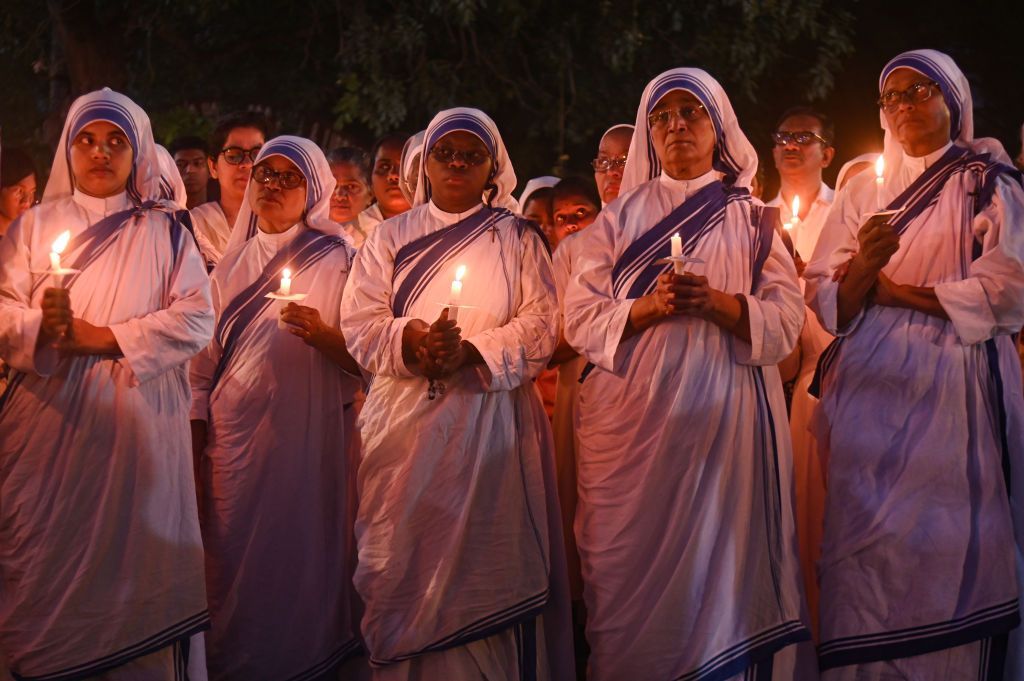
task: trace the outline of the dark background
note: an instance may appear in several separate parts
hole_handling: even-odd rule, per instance
[[[5,143],[29,146],[42,166],[48,166],[68,105],[76,95],[107,85],[127,93],[150,113],[158,140],[166,143],[177,134],[207,134],[218,114],[251,107],[269,113],[280,131],[309,136],[326,147],[349,141],[368,145],[381,132],[422,130],[436,111],[454,105],[479,106],[495,118],[510,150],[521,185],[532,175],[586,173],[600,133],[614,122],[633,122],[642,87],[658,72],[676,66],[701,66],[720,80],[731,97],[741,123],[767,166],[768,197],[775,191],[768,137],[780,112],[793,104],[811,104],[834,116],[837,127],[837,161],[825,176],[830,182],[844,159],[882,147],[876,106],[878,73],[888,59],[906,49],[929,47],[951,54],[972,82],[977,135],[999,137],[1012,157],[1020,152],[1020,125],[1024,118],[1024,5],[1020,2],[802,2],[737,0],[656,2],[524,0],[310,0],[303,2],[256,0],[183,1],[165,0],[4,0],[0,5],[0,119]]]

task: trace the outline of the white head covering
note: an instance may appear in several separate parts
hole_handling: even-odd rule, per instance
[[[483,142],[491,154],[494,164],[495,173],[491,181],[497,186],[497,193],[492,202],[492,206],[506,208],[515,213],[519,212],[518,203],[510,196],[517,183],[515,173],[506,148],[495,123],[487,114],[475,108],[453,108],[438,113],[427,127],[421,156],[425,161],[425,156],[442,137],[454,131],[463,131],[472,133]],[[419,173],[419,182],[416,189],[415,206],[424,203],[430,198],[430,186],[425,171],[426,163],[422,161]]]
[[[400,159],[399,188],[411,206],[415,206],[415,194],[411,185],[411,178],[419,173],[422,159],[423,142],[426,130],[415,133],[405,142]]]
[[[655,152],[648,125],[648,116],[663,96],[674,90],[684,90],[691,93],[703,104],[712,120],[717,140],[714,153],[713,168],[724,174],[724,184],[749,189],[757,168],[758,159],[754,149],[740,128],[728,97],[718,82],[705,71],[695,68],[677,68],[665,72],[649,82],[643,93],[637,113],[636,123],[620,188],[620,196],[632,189],[660,175],[661,165]]]
[[[616,124],[607,129],[602,135],[599,142],[609,135],[612,132],[618,129],[628,129],[631,133],[635,130],[635,126],[631,124],[625,123],[619,123],[621,124]]]
[[[270,139],[260,150],[253,164],[253,168],[269,156],[281,156],[294,163],[306,180],[306,205],[303,221],[307,226],[331,235],[341,236],[351,245],[350,241],[340,225],[330,220],[330,201],[336,182],[327,159],[322,150],[313,142],[305,138],[285,135]],[[250,182],[247,186],[240,210],[225,252],[233,250],[255,235],[257,228],[257,216],[251,211],[250,196],[254,183]]]
[[[844,179],[853,166],[862,163],[874,163],[878,155],[877,153],[863,153],[845,162],[838,172],[835,184],[836,192],[842,188]]]
[[[995,161],[1012,165],[1001,143],[991,138],[974,139],[973,120],[973,103],[969,83],[955,62],[947,55],[931,49],[907,51],[892,59],[883,69],[879,78],[879,94],[883,91],[885,81],[894,70],[901,68],[909,68],[938,83],[945,103],[950,112],[950,140],[977,153],[990,153]],[[896,173],[903,161],[903,149],[888,127],[884,111],[880,109],[879,115],[884,134],[885,177],[890,177]]]
[[[155,144],[161,176],[160,192],[163,199],[177,203],[181,208],[185,208],[187,204],[187,192],[179,170],[170,152],[163,145]]]
[[[530,179],[527,183],[523,191],[518,198],[518,202],[521,209],[524,210],[527,203],[533,193],[540,189],[554,187],[561,179],[554,176],[541,176]]]
[[[124,132],[133,151],[132,167],[126,190],[131,201],[136,205],[149,201],[161,200],[159,160],[148,115],[129,98],[108,88],[81,95],[71,106],[60,139],[42,201],[47,202],[71,196],[75,188],[69,162],[70,145],[83,128],[96,121],[106,121],[116,126]]]

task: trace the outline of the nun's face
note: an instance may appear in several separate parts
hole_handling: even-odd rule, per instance
[[[336,163],[331,166],[332,173],[336,181],[336,186],[330,202],[330,220],[339,223],[344,223],[355,219],[369,204],[371,197],[371,193],[365,182],[361,171],[356,165],[349,163]]]
[[[0,218],[5,221],[11,222],[19,217],[29,209],[35,202],[37,187],[35,174],[30,174],[13,185],[0,188]]]
[[[483,193],[492,173],[493,163],[487,147],[479,137],[466,131],[454,131],[444,136],[433,145],[426,157],[425,173],[430,183],[432,199],[439,208],[451,212],[463,212],[481,203]]]
[[[279,233],[285,231],[300,221],[303,217],[305,210],[307,186],[306,180],[296,165],[283,156],[273,155],[259,162],[253,169],[249,197],[250,207],[257,216],[260,229],[268,233]]]
[[[681,180],[697,178],[711,170],[716,139],[713,124],[702,104],[692,93],[682,90],[672,90],[660,99],[649,115],[650,132],[654,148],[663,168],[670,177]]]
[[[950,141],[950,112],[937,85],[927,77],[916,71],[908,68],[898,68],[889,75],[883,86],[883,100],[887,96],[897,102],[891,111],[885,106],[882,110],[890,130],[906,152],[912,156],[922,156],[941,148]]]
[[[609,203],[617,198],[619,192],[624,169],[624,161],[626,160],[632,136],[632,130],[628,128],[616,128],[605,135],[600,142],[597,156],[595,160],[609,162],[609,168],[604,171],[595,170],[594,177],[601,200],[605,203]]]
[[[104,198],[124,192],[132,169],[133,151],[126,135],[118,126],[105,121],[94,121],[81,130],[70,143],[70,165],[76,188],[91,196]]]
[[[402,144],[384,144],[378,149],[373,162],[372,177],[373,193],[385,219],[409,210],[410,206],[399,186],[400,164],[402,149]]]

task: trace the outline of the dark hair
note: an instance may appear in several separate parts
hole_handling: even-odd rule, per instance
[[[377,155],[382,146],[391,144],[398,147],[400,151],[404,146],[410,135],[403,132],[392,132],[384,135],[377,139],[373,145],[369,157],[369,165],[375,164]]]
[[[201,137],[190,135],[180,136],[173,139],[168,147],[168,151],[173,156],[180,151],[185,150],[196,150],[201,151],[205,154],[209,154],[206,142]]]
[[[789,118],[795,116],[807,116],[817,119],[821,128],[821,135],[831,147],[834,143],[835,135],[835,127],[831,118],[825,114],[809,106],[796,106],[785,110],[778,120],[775,126],[776,131]]]
[[[599,209],[601,208],[601,202],[594,182],[592,178],[585,179],[578,177],[568,177],[558,182],[552,189],[552,194],[551,199],[553,204],[558,201],[574,197],[583,198]]]
[[[3,147],[0,153],[0,187],[11,187],[30,175],[36,175],[35,166],[29,154],[21,148],[13,147]]]
[[[327,155],[327,159],[330,165],[343,164],[349,164],[355,166],[359,171],[365,183],[369,185],[371,181],[370,174],[370,158],[365,150],[357,147],[345,146],[333,149]]]
[[[531,192],[524,203],[521,207],[522,211],[526,210],[527,205],[535,201],[539,201],[546,204],[548,212],[550,212],[552,208],[552,200],[554,195],[554,191],[552,187],[542,187]]]
[[[271,136],[269,123],[266,118],[259,112],[246,111],[242,112],[226,114],[219,119],[210,137],[210,143],[208,149],[210,155],[216,157],[222,150],[231,131],[240,128],[254,128],[260,131],[268,140]]]

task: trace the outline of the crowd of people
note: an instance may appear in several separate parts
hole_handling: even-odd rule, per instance
[[[264,117],[248,112],[224,116],[209,139],[182,137],[160,147],[143,108],[109,88],[81,95],[70,108],[40,202],[30,157],[7,146],[0,161],[0,676],[32,681],[273,681],[668,680],[891,681],[1024,679],[1020,625],[1021,509],[1024,397],[1016,339],[1024,321],[1024,185],[999,142],[975,137],[970,85],[950,56],[919,49],[894,57],[880,73],[877,97],[884,149],[846,162],[833,189],[821,177],[835,160],[835,128],[827,115],[802,105],[782,113],[772,134],[779,195],[762,202],[756,154],[719,82],[701,68],[672,68],[647,83],[633,122],[612,125],[597,142],[592,176],[519,178],[495,120],[476,108],[447,108],[416,135],[385,135],[368,151],[349,146],[325,151],[306,138],[272,134]]]

